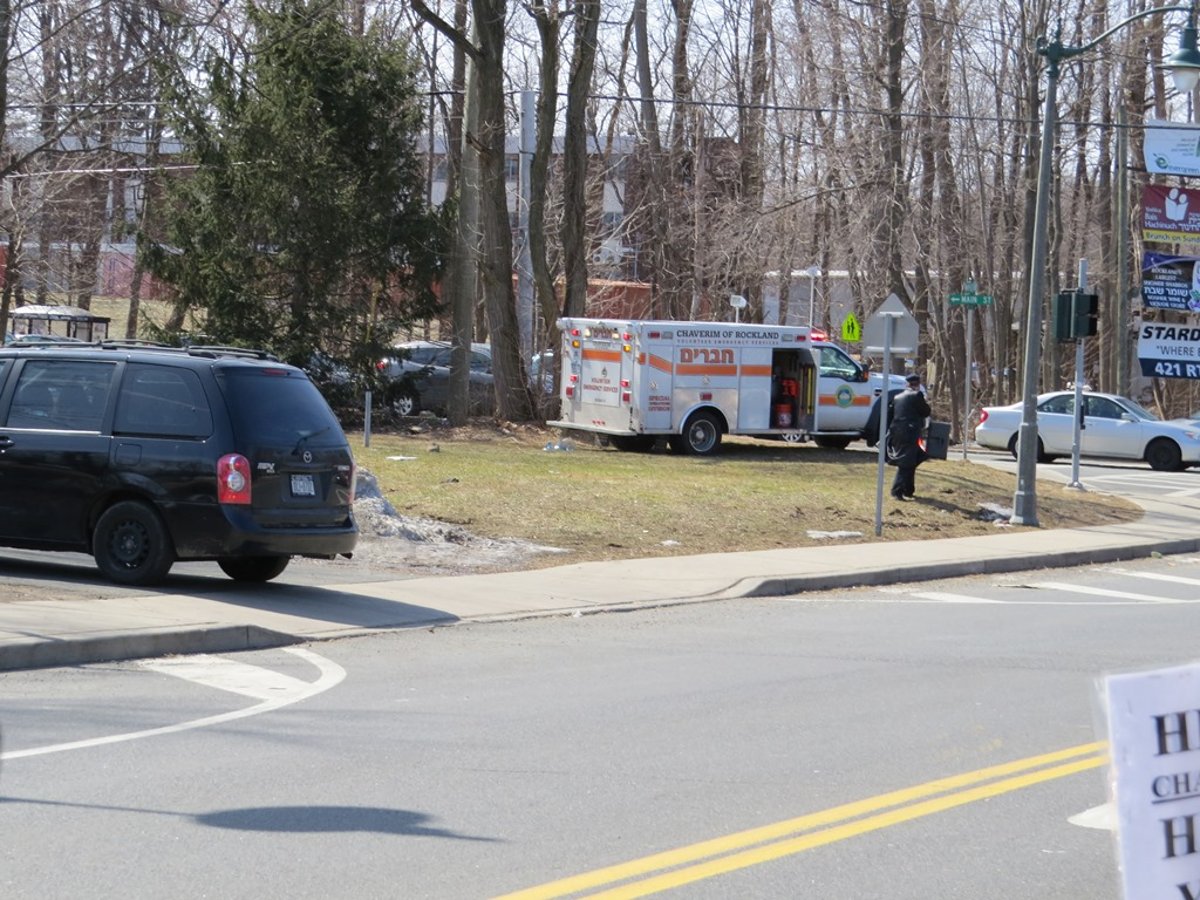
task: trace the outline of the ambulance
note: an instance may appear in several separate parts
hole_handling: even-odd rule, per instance
[[[561,331],[561,417],[548,426],[603,435],[619,450],[647,450],[661,437],[677,452],[706,456],[717,451],[725,433],[780,438],[794,442],[811,440],[823,447],[842,448],[864,436],[871,410],[882,392],[883,377],[870,373],[842,349],[807,327],[679,321],[640,321],[562,318],[557,323]],[[890,375],[890,390],[904,389],[904,378]]]

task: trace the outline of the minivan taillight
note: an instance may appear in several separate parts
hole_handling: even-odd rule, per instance
[[[982,409],[980,413],[979,424],[986,422],[989,416],[987,409]]]
[[[227,454],[219,459],[217,464],[218,486],[218,502],[224,504],[240,504],[247,505],[251,503],[251,487],[250,466],[246,457],[236,454]]]
[[[335,467],[337,484],[347,486],[349,504],[353,505],[355,499],[356,477],[356,467],[353,461],[348,465],[340,465]]]

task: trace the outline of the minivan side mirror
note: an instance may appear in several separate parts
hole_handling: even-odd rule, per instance
[[[868,367],[864,365],[861,367],[858,379],[859,382],[864,383],[869,381],[870,372]]]

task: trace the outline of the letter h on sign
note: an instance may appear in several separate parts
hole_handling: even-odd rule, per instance
[[[1165,853],[1164,858],[1169,859],[1196,854],[1196,824],[1194,816],[1184,816],[1179,818],[1161,820],[1164,831]]]
[[[1200,725],[1200,710],[1186,711],[1154,716],[1158,747],[1157,755],[1162,756],[1172,753],[1188,752],[1200,749],[1200,744],[1194,744],[1193,740],[1200,735],[1200,727],[1194,727],[1193,732],[1189,735],[1189,719],[1194,726]]]

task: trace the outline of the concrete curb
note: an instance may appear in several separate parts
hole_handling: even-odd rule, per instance
[[[721,593],[716,599],[735,599],[739,597],[767,597],[819,591],[936,580],[973,575],[996,574],[1045,568],[1061,568],[1147,558],[1155,554],[1170,555],[1200,552],[1200,539],[1189,538],[1170,541],[1153,541],[1146,544],[1051,552],[1035,559],[1027,555],[924,564],[901,565],[883,569],[865,569],[849,573],[771,577],[751,580],[748,587],[735,586]]]
[[[10,642],[0,648],[0,671],[7,671],[80,665],[85,663],[108,662],[181,654],[230,652],[292,645],[305,642],[309,639],[251,625],[148,629],[134,632],[101,633],[79,638],[51,640],[31,639]]]

